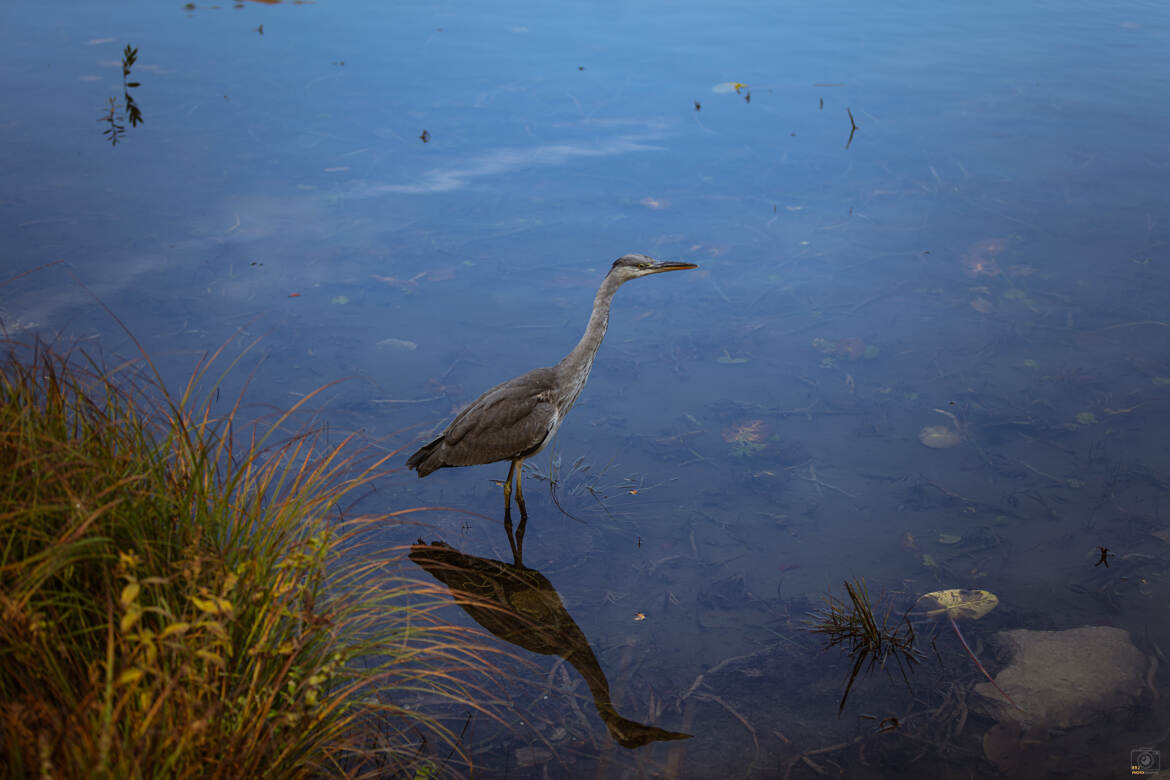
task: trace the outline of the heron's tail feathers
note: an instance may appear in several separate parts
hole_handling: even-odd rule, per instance
[[[432,458],[436,451],[443,442],[443,438],[439,437],[414,453],[406,462],[408,468],[416,470],[420,478],[426,476],[444,465],[438,457]]]

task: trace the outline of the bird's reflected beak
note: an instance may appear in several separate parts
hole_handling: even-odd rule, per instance
[[[658,273],[670,271],[683,270],[698,268],[697,264],[683,262],[663,261],[657,261],[649,270],[650,273]]]

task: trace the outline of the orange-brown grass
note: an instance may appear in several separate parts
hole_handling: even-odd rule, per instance
[[[221,380],[209,375],[221,352],[199,363],[180,397],[168,395],[147,359],[109,372],[79,355],[58,353],[42,345],[7,342],[0,364],[0,763],[11,777],[171,777],[430,776],[467,770],[457,731],[472,713],[497,717],[485,702],[499,701],[492,647],[475,632],[447,624],[439,614],[450,601],[441,587],[400,574],[396,563],[368,547],[370,530],[389,520],[375,516],[341,520],[340,507],[384,472],[387,459],[351,439],[326,447],[313,431],[285,432],[315,392],[266,427],[238,422],[240,402],[220,417],[211,413]]]

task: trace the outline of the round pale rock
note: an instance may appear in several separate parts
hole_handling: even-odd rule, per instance
[[[997,633],[992,637],[998,656],[1010,662],[994,679],[1026,711],[1022,712],[1007,703],[989,682],[975,685],[975,692],[981,696],[979,709],[1005,723],[1058,729],[1088,724],[1104,711],[1111,710],[1136,698],[1143,686],[1143,675],[1147,665],[1146,656],[1134,646],[1125,630],[1101,625],[1057,631],[1013,630]]]

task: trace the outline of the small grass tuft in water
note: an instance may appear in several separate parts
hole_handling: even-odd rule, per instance
[[[912,669],[922,656],[914,647],[915,633],[907,615],[890,625],[892,607],[887,607],[879,624],[863,578],[857,578],[852,582],[845,580],[844,585],[849,598],[848,603],[829,593],[825,596],[825,606],[811,614],[812,620],[807,621],[809,631],[826,636],[825,650],[840,644],[846,648],[853,662],[839,706],[839,714],[843,710],[852,687],[864,667],[867,674],[875,668],[885,669],[890,658],[895,660],[904,679],[908,684],[907,669]]]
[[[371,543],[381,517],[340,518],[340,507],[384,472],[388,455],[373,455],[350,438],[328,447],[314,431],[282,432],[318,389],[266,427],[238,422],[239,400],[223,415],[212,414],[220,382],[208,373],[224,349],[198,364],[180,398],[167,395],[151,366],[146,378],[130,364],[109,372],[85,357],[9,340],[0,359],[0,762],[9,777],[177,777],[426,776],[466,771],[468,758],[459,751],[459,730],[475,713],[496,717],[482,702],[500,700],[492,648],[473,631],[449,625],[438,616],[448,601],[443,588],[395,573],[397,562]]]

